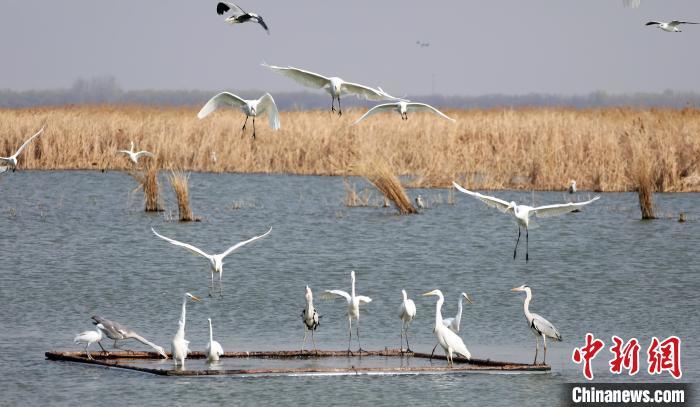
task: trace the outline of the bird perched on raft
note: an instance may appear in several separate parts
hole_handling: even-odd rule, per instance
[[[539,337],[541,336],[543,340],[544,350],[544,354],[542,364],[545,364],[546,360],[546,350],[547,352],[546,338],[548,337],[555,341],[562,341],[562,337],[557,329],[549,321],[537,314],[529,312],[529,307],[532,297],[531,288],[526,285],[510,289],[514,292],[526,292],[526,297],[524,301],[524,311],[528,324],[536,338],[536,350],[533,364],[536,364],[539,344]]]
[[[230,11],[231,15],[225,19],[226,23],[234,25],[249,22],[254,22],[260,24],[264,28],[269,36],[269,28],[261,16],[257,14],[244,11],[242,8],[235,4],[230,2],[219,2],[217,5],[217,14],[222,15]]]
[[[118,152],[128,155],[130,160],[135,164],[138,164],[139,159],[144,156],[154,158],[156,157],[153,153],[143,150],[138,152],[134,151],[135,146],[133,141],[130,141],[130,150],[118,150]]]
[[[187,300],[190,299],[197,302],[201,301],[199,298],[189,293],[185,293],[183,299],[181,312],[181,316],[178,322],[178,329],[171,343],[171,354],[174,364],[184,366],[184,362],[189,352],[189,341],[185,339],[186,310]]]
[[[219,360],[220,356],[224,355],[223,349],[219,342],[213,339],[213,332],[212,327],[211,318],[208,318],[209,332],[209,341],[206,348],[205,353],[207,357],[207,362],[211,363]]]
[[[305,294],[306,306],[303,310],[301,315],[304,326],[304,336],[301,349],[303,353],[308,331],[311,331],[312,340],[314,351],[317,351],[314,336],[314,332],[320,324],[319,321],[321,317],[318,313],[313,304],[313,292],[307,284]]]
[[[406,101],[407,100],[401,100],[396,102],[381,104],[373,107],[352,124],[355,125],[369,117],[378,113],[395,111],[397,113],[401,115],[402,120],[408,120],[408,112],[429,112],[437,115],[452,122],[456,121],[428,104]]]
[[[18,157],[30,142],[37,137],[43,133],[45,126],[40,129],[40,130],[27,140],[16,150],[14,154],[8,157],[0,157],[0,173],[5,172],[9,167],[15,173],[18,162]]]
[[[698,24],[697,22],[693,22],[673,20],[669,22],[664,22],[650,21],[645,24],[647,26],[656,25],[660,29],[666,32],[682,32],[680,29],[680,25],[685,24]]]
[[[399,317],[402,321],[401,336],[401,341],[399,350],[403,353],[403,339],[405,336],[407,345],[406,350],[408,352],[412,352],[409,343],[407,333],[409,327],[412,321],[416,315],[416,308],[415,304],[413,300],[408,298],[406,291],[402,288],[402,294],[403,300],[399,307]]]
[[[134,331],[119,323],[100,316],[94,315],[96,316],[92,316],[93,323],[101,330],[103,334],[114,341],[113,347],[116,349],[123,349],[117,346],[117,342],[130,339],[133,339],[142,343],[152,348],[163,357],[167,359],[168,357],[164,349],[164,348],[149,341]],[[99,341],[98,343],[104,352],[106,351]]]
[[[453,353],[459,354],[471,360],[471,355],[463,341],[458,335],[443,324],[441,309],[444,302],[444,297],[441,290],[438,289],[422,294],[422,296],[437,296],[438,298],[436,305],[436,309],[434,329],[434,333],[440,345],[443,349],[447,358],[448,366],[453,366]]]
[[[281,128],[278,109],[272,96],[268,93],[266,93],[258,99],[248,100],[242,98],[230,92],[221,92],[210,99],[203,107],[197,115],[199,119],[203,119],[218,108],[227,106],[230,107],[238,108],[247,116],[241,131],[245,131],[248,118],[253,116],[253,132],[252,136],[255,140],[255,117],[267,114],[270,128],[275,131]]]
[[[88,359],[92,360],[93,358],[90,354],[88,350],[89,345],[93,343],[99,343],[102,339],[102,325],[98,324],[95,329],[96,330],[85,331],[77,335],[74,339],[74,343],[86,343],[85,352]]]
[[[325,298],[342,297],[347,301],[347,308],[349,333],[348,346],[348,354],[352,354],[350,347],[352,332],[352,320],[356,319],[356,331],[358,343],[358,352],[362,353],[359,330],[360,309],[360,305],[369,304],[372,300],[370,297],[357,295],[355,289],[355,272],[351,271],[351,294],[341,290],[326,290],[324,296]]]
[[[458,311],[455,317],[446,318],[442,320],[443,325],[455,333],[459,335],[461,320],[463,309],[462,298],[466,299],[471,305],[473,302],[469,297],[466,292],[462,292],[459,298],[458,305]],[[439,344],[436,344],[433,349],[431,353],[430,359],[432,359],[436,348]]]

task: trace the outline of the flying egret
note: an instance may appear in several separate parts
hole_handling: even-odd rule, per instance
[[[261,15],[246,12],[236,4],[228,2],[219,2],[217,5],[217,14],[222,15],[231,10],[231,15],[225,19],[225,22],[231,25],[248,22],[254,22],[261,25],[269,35],[269,30]]]
[[[103,332],[103,334],[114,341],[113,347],[117,349],[122,349],[117,346],[117,341],[132,339],[136,340],[154,349],[158,353],[166,359],[168,358],[167,354],[164,349],[164,348],[149,341],[134,331],[123,325],[117,322],[109,320],[101,316],[96,315],[91,317],[93,319],[93,323]],[[98,343],[104,352],[106,351],[98,341]]]
[[[535,222],[529,218],[533,215],[541,218],[555,216],[574,211],[601,198],[597,196],[590,200],[584,202],[547,205],[543,206],[535,207],[524,205],[517,205],[514,201],[508,202],[501,199],[485,195],[465,189],[455,182],[452,184],[461,192],[479,199],[487,205],[498,209],[504,213],[512,213],[518,224],[518,239],[517,239],[513,257],[515,260],[517,253],[517,248],[521,234],[521,227],[526,229],[526,263],[529,259],[528,245],[529,235],[528,231],[531,223]]]
[[[401,342],[399,350],[403,353],[403,338],[405,335],[407,347],[406,350],[408,352],[412,352],[408,340],[407,332],[410,324],[416,315],[416,308],[415,304],[413,300],[408,298],[406,291],[402,288],[402,294],[403,300],[399,307],[399,317],[402,321],[401,338]]]
[[[272,228],[271,228],[264,234],[238,243],[230,247],[225,251],[223,253],[210,255],[192,245],[185,243],[160,235],[152,227],[151,229],[153,233],[160,238],[174,245],[182,247],[194,254],[205,258],[209,261],[210,265],[211,279],[210,296],[212,296],[214,285],[214,273],[219,273],[219,285],[220,295],[223,296],[221,283],[224,263],[223,259],[236,250],[241,247],[256,240],[260,239],[266,236],[271,232]]]
[[[470,304],[473,304],[472,300],[469,297],[466,292],[462,292],[459,298],[458,305],[458,311],[455,317],[447,318],[442,320],[443,325],[455,333],[458,334],[460,330],[460,326],[462,313],[463,309],[462,298],[466,299]],[[430,359],[432,359],[433,355],[438,344],[436,344],[432,350]]]
[[[86,343],[85,352],[89,360],[93,359],[88,350],[89,345],[96,342],[99,343],[102,339],[102,333],[101,326],[102,325],[98,324],[95,330],[85,331],[75,336],[74,341],[76,343]]]
[[[130,150],[118,150],[119,153],[123,153],[128,155],[130,160],[135,164],[138,164],[138,160],[142,157],[145,156],[153,158],[156,156],[152,153],[144,150],[142,151],[137,151],[139,152],[134,151],[134,143],[132,140],[130,143]]]
[[[650,21],[645,24],[646,26],[655,25],[662,30],[668,32],[682,32],[679,27],[680,25],[685,24],[698,24],[697,22],[693,22],[673,20],[669,22],[664,22]]]
[[[0,172],[0,173],[5,171],[9,168],[11,168],[13,172],[16,171],[16,167],[18,163],[18,157],[29,143],[35,138],[42,134],[46,126],[43,126],[38,132],[28,139],[19,147],[14,154],[8,157],[0,157],[0,163],[5,169]]]
[[[445,353],[449,366],[453,366],[453,353],[459,354],[471,360],[471,355],[463,341],[458,335],[443,324],[443,320],[441,310],[444,300],[443,293],[437,289],[423,294],[421,296],[437,296],[438,298],[436,305],[435,323],[434,328],[434,333]]]
[[[219,342],[214,340],[213,337],[211,318],[208,318],[209,330],[209,342],[207,345],[205,353],[206,353],[208,363],[211,363],[219,360],[220,356],[224,355],[223,349]]]
[[[200,301],[199,298],[189,293],[185,293],[183,297],[182,307],[180,320],[178,322],[178,330],[174,336],[171,345],[171,355],[176,366],[181,364],[184,368],[184,363],[189,351],[189,341],[185,339],[186,306],[188,298],[194,301]]]
[[[342,115],[340,100],[341,95],[354,94],[359,98],[375,100],[397,100],[399,99],[389,95],[380,88],[373,88],[363,85],[355,83],[347,82],[338,77],[328,77],[305,70],[293,67],[282,67],[270,65],[263,63],[263,66],[288,77],[300,84],[309,87],[326,90],[332,97],[332,102],[331,111],[335,112],[334,101],[338,99],[338,114]]]
[[[214,111],[221,107],[228,106],[240,109],[246,116],[242,131],[245,131],[248,118],[253,116],[253,134],[252,136],[255,140],[255,117],[267,114],[269,126],[273,130],[278,130],[280,127],[279,113],[273,97],[268,93],[266,93],[258,99],[249,100],[243,99],[236,95],[229,92],[221,92],[210,99],[203,107],[197,115],[199,119],[202,119]]]
[[[542,364],[545,364],[546,360],[546,350],[547,352],[546,338],[548,337],[555,341],[562,341],[562,337],[556,328],[548,321],[539,315],[529,311],[529,305],[532,298],[531,288],[526,285],[522,285],[522,286],[510,289],[514,292],[526,292],[526,297],[524,301],[524,314],[531,329],[536,338],[536,347],[535,358],[533,364],[536,364],[539,342],[539,337],[542,336],[544,347],[544,354]]]
[[[382,104],[373,107],[352,124],[354,125],[359,123],[369,117],[378,113],[395,111],[401,115],[402,120],[408,120],[408,112],[430,112],[450,121],[455,122],[455,120],[447,116],[435,108],[427,104],[407,101],[405,100],[400,100],[395,102]]]
[[[301,350],[303,353],[305,343],[307,336],[307,332],[311,331],[312,340],[314,351],[317,351],[314,336],[314,332],[320,324],[319,320],[321,317],[317,312],[313,304],[313,295],[311,289],[307,284],[305,294],[306,306],[303,310],[301,315],[304,326],[304,336],[302,345]]]
[[[352,354],[350,347],[352,332],[352,319],[356,319],[356,329],[358,344],[360,355],[362,351],[359,330],[359,326],[360,310],[359,306],[370,303],[372,299],[366,296],[355,295],[355,272],[351,270],[351,294],[341,290],[325,290],[326,294],[344,298],[347,302],[347,308],[349,327],[348,354]]]
[[[571,180],[568,188],[568,192],[569,194],[573,194],[577,192],[577,185],[575,180]]]

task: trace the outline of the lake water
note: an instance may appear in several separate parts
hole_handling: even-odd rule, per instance
[[[530,232],[530,263],[524,263],[524,238],[516,261],[511,258],[518,227],[506,216],[468,196],[456,195],[456,205],[448,205],[446,190],[408,190],[411,196],[421,193],[430,206],[420,215],[396,216],[391,208],[347,208],[342,178],[272,175],[192,174],[189,181],[192,206],[202,223],[169,222],[163,214],[145,214],[135,182],[124,172],[17,172],[0,177],[3,260],[0,275],[0,357],[4,371],[0,379],[3,405],[44,404],[163,405],[203,403],[303,405],[396,405],[429,401],[451,405],[556,405],[561,392],[560,383],[582,381],[581,367],[570,362],[572,348],[582,346],[585,333],[590,331],[607,344],[593,364],[596,381],[673,381],[668,374],[651,377],[644,370],[632,378],[611,376],[607,368],[612,335],[641,340],[641,369],[646,369],[646,349],[651,337],[682,337],[683,381],[693,382],[700,378],[697,311],[700,304],[700,266],[697,253],[700,242],[700,194],[656,194],[660,214],[669,218],[650,222],[639,221],[636,193],[607,193],[580,213],[538,220],[540,227]],[[304,305],[304,286],[309,284],[316,294],[315,305],[323,316],[315,339],[321,349],[342,350],[347,346],[347,321],[344,302],[319,299],[323,289],[350,289],[349,271],[356,270],[358,293],[373,298],[360,317],[364,349],[398,348],[400,323],[396,313],[403,287],[416,302],[418,312],[409,332],[412,349],[429,353],[435,341],[432,331],[436,297],[422,297],[418,294],[440,287],[446,295],[443,316],[454,316],[459,292],[467,291],[476,303],[465,306],[461,334],[474,357],[531,363],[535,339],[523,319],[522,295],[508,290],[525,283],[534,288],[531,309],[557,325],[565,342],[550,343],[547,360],[553,368],[550,374],[475,374],[463,375],[229,378],[172,378],[44,360],[45,350],[80,350],[71,342],[76,333],[91,329],[90,316],[97,313],[123,323],[168,349],[177,325],[184,291],[204,297],[203,303],[188,304],[187,335],[193,350],[203,350],[208,340],[207,317],[212,317],[215,337],[227,351],[299,349],[303,335],[300,313]],[[272,225],[271,235],[232,254],[223,270],[224,298],[206,298],[209,276],[206,262],[151,235],[150,226],[165,235],[217,253],[234,243],[265,232]],[[527,203],[555,203],[570,198],[561,192],[497,191],[494,195]],[[167,207],[176,208],[169,185],[162,182]],[[682,224],[675,220],[682,210],[690,220]],[[586,199],[593,194],[583,192],[577,198]],[[140,343],[123,343],[141,349]]]

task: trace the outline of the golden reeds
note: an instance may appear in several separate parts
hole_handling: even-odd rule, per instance
[[[146,212],[158,212],[164,210],[160,196],[160,190],[158,182],[158,176],[159,168],[157,160],[148,159],[144,159],[145,164],[140,171],[133,171],[130,173],[132,177],[138,181],[144,194],[144,208]]]
[[[357,173],[362,175],[382,193],[384,197],[394,204],[400,214],[410,214],[419,213],[413,205],[405,190],[389,165],[383,160],[373,160],[370,162],[365,162],[356,169]]]
[[[189,174],[185,174],[185,172],[181,170],[171,170],[171,174],[169,176],[169,180],[174,191],[178,203],[179,219],[181,221],[194,221],[198,220],[194,217],[189,200],[189,190],[188,186]]]

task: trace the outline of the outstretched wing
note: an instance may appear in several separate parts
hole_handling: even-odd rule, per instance
[[[509,206],[509,203],[501,199],[481,194],[477,192],[470,191],[462,187],[454,181],[453,186],[461,192],[472,196],[480,200],[489,206],[494,207],[498,209],[504,213]]]
[[[455,122],[455,120],[449,117],[441,112],[437,109],[427,104],[421,103],[411,102],[407,104],[407,110],[410,112],[417,111],[430,112],[436,114],[445,119]]]
[[[347,82],[343,82],[341,86],[341,92],[345,94],[355,94],[358,98],[374,100],[380,100],[395,99],[395,98],[382,91],[378,89],[355,83]]]
[[[365,296],[356,296],[360,304],[367,304],[371,302],[373,300],[369,297]]]
[[[182,247],[194,254],[207,258],[212,257],[198,248],[192,245],[188,244],[163,236],[159,234],[151,227],[153,233],[160,238],[174,245]]]
[[[533,212],[539,217],[548,217],[555,216],[570,212],[580,208],[597,200],[601,197],[598,196],[588,201],[576,203],[557,204],[541,206],[533,208],[532,212]]]
[[[268,120],[270,128],[274,130],[278,130],[281,126],[280,125],[279,113],[275,102],[272,96],[268,92],[259,99],[258,106],[258,113],[266,112],[268,116]]]
[[[281,67],[270,65],[264,63],[261,65],[275,72],[282,74],[292,79],[302,85],[314,88],[322,88],[330,84],[330,79],[322,75],[308,71],[292,67]]]
[[[238,6],[236,4],[228,2],[219,2],[217,5],[217,14],[222,15],[230,10],[235,16],[246,14],[246,12]]]
[[[264,28],[268,35],[270,34],[269,29],[267,25],[264,21],[262,17],[263,16],[258,16],[257,20],[258,24],[259,24]]]
[[[669,21],[668,25],[674,27],[683,24],[699,24],[695,22],[683,21],[674,20],[670,22]]]
[[[373,107],[357,120],[352,124],[355,125],[367,118],[378,113],[386,112],[391,111],[396,109],[398,103],[384,103],[386,104],[381,104]]]
[[[44,131],[45,127],[44,125],[39,131],[23,143],[19,148],[13,155],[12,157],[17,157],[23,150],[32,140],[40,135]]]
[[[211,113],[219,108],[224,106],[237,107],[246,106],[246,101],[238,96],[233,94],[229,92],[221,92],[210,99],[203,107],[199,112],[197,116],[200,120],[205,117]]]
[[[237,249],[247,244],[264,237],[271,233],[272,227],[264,234],[259,236],[256,236],[252,238],[232,246],[220,255],[223,259],[224,258]]]
[[[655,25],[659,25],[662,23],[660,22],[654,21],[650,21],[645,24],[646,26]]]
[[[337,298],[341,297],[345,299],[346,301],[350,302],[351,300],[351,296],[347,292],[340,290],[325,290],[321,297],[323,299]]]
[[[143,156],[146,156],[154,158],[156,156],[152,153],[150,152],[143,150],[145,151],[140,151],[135,154],[135,155],[137,159]]]

